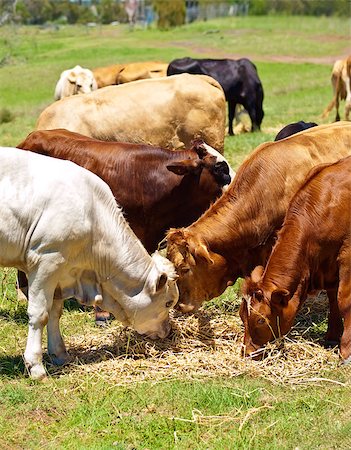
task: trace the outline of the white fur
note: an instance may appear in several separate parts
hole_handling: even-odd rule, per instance
[[[40,378],[46,374],[42,363],[42,333],[44,325],[48,325],[48,351],[54,362],[61,364],[67,359],[67,353],[59,328],[59,322],[64,298],[73,296],[88,305],[97,303],[127,325],[133,326],[138,332],[152,336],[164,337],[169,330],[168,316],[169,308],[176,303],[178,296],[173,265],[160,256],[151,258],[126,222],[108,186],[99,177],[71,162],[48,157],[18,149],[0,147],[0,192],[2,207],[0,218],[0,265],[18,268],[27,273],[29,285],[28,305],[29,327],[27,344],[24,356],[26,365],[33,378]],[[166,284],[157,291],[158,281],[163,275],[167,276]]]
[[[221,154],[216,150],[207,144],[205,143],[204,142],[203,146],[207,151],[207,152],[211,154],[217,158],[217,162],[222,162],[222,161],[226,162],[229,168],[229,173],[231,180],[231,182],[223,187],[223,191],[224,191],[228,190],[229,186],[232,182],[236,174],[236,173],[231,167],[227,160],[226,160],[222,154]]]
[[[97,89],[97,84],[93,74],[91,70],[82,67],[78,65],[73,68],[63,71],[60,76],[59,80],[56,85],[54,97],[56,101],[57,100],[71,95],[88,93],[93,91]]]

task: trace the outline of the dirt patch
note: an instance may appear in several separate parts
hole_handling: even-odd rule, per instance
[[[345,48],[345,51],[341,54],[316,57],[281,55],[246,54],[229,52],[213,47],[205,47],[196,45],[192,42],[180,42],[174,41],[166,44],[174,47],[189,48],[192,52],[205,55],[212,58],[215,54],[217,59],[224,58],[233,59],[237,59],[245,57],[253,61],[290,63],[302,63],[323,64],[332,66],[337,59],[345,59],[349,54],[349,48]],[[328,40],[325,35],[325,40]]]

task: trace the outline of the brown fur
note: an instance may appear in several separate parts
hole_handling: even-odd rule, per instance
[[[245,340],[246,352],[250,353],[270,340],[278,333],[277,319],[282,334],[286,333],[291,327],[297,312],[309,293],[321,289],[327,289],[330,303],[330,313],[327,340],[337,342],[341,337],[341,354],[345,360],[351,356],[351,174],[351,156],[332,164],[324,164],[312,171],[304,184],[291,201],[282,228],[278,234],[278,238],[261,279],[247,279],[243,289],[244,295],[250,299],[251,315],[242,304],[241,314],[245,327]],[[260,325],[257,321],[257,317],[265,318],[266,323]],[[344,318],[344,333],[341,318]],[[274,331],[269,334],[269,328]]]
[[[168,232],[168,257],[174,262],[179,275],[180,303],[188,310],[198,308],[204,300],[220,295],[228,284],[240,277],[248,276],[256,265],[265,265],[275,239],[275,233],[281,226],[290,200],[303,183],[309,170],[322,162],[332,162],[351,154],[351,124],[346,121],[312,128],[281,141],[261,144],[246,160],[239,169],[235,178],[228,189],[198,221],[187,228]],[[208,258],[197,258],[195,250],[202,245],[207,249]]]
[[[176,152],[162,148],[143,145],[101,141],[62,129],[33,132],[17,147],[57,158],[70,160],[95,173],[109,185],[117,201],[122,207],[129,224],[149,252],[154,251],[168,228],[188,225],[198,218],[222,192],[222,186],[216,179],[213,172],[216,158],[208,154],[198,143],[198,148]]]

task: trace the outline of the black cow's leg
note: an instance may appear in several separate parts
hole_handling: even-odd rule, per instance
[[[258,124],[257,118],[255,105],[253,103],[251,104],[244,105],[250,117],[251,121],[251,132],[259,131],[260,130],[260,126]]]
[[[230,101],[229,99],[228,104],[228,132],[230,136],[234,135],[233,126],[234,115],[235,115],[236,104],[234,101]]]

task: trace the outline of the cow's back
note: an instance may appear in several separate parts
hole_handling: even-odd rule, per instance
[[[0,257],[0,265],[17,267],[25,270],[32,256],[35,260],[37,254],[49,244],[62,248],[64,243],[76,242],[89,237],[92,229],[91,223],[95,216],[94,210],[97,204],[97,198],[93,198],[96,193],[101,199],[113,198],[108,186],[95,175],[71,162],[59,160],[17,149],[0,147],[0,156],[2,176],[0,180],[0,189],[2,200],[3,212],[0,219],[0,246],[2,250]],[[35,248],[35,254],[31,255],[30,246]],[[74,253],[74,244],[70,250]]]
[[[69,97],[51,105],[42,112],[38,120],[36,129],[48,129],[63,128],[102,140],[108,140],[141,143],[147,143],[175,149],[182,147],[188,147],[193,139],[199,138],[218,150],[223,151],[224,144],[225,114],[225,99],[222,89],[215,81],[206,77],[198,77],[187,74],[183,74],[178,76],[137,81],[117,86],[110,86],[79,97]]]

